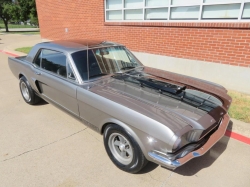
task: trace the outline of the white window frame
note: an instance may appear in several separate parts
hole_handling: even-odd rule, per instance
[[[231,0],[233,1],[227,3],[223,2],[209,3],[204,3],[203,4],[204,0],[200,0],[200,4],[191,4],[175,5],[171,5],[171,0],[169,0],[169,5],[167,6],[162,6],[146,7],[146,0],[143,0],[144,6],[141,8],[124,8],[124,1],[126,0],[122,0],[122,8],[118,9],[107,9],[106,2],[108,0],[104,0],[104,8],[105,22],[249,22],[250,20],[250,19],[242,19],[242,16],[244,8],[244,4],[250,2],[250,0]],[[237,4],[241,4],[238,18],[236,19],[202,19],[202,15],[203,7],[207,5],[220,5],[233,4]],[[183,7],[185,6],[200,6],[200,10],[198,20],[188,20],[184,19],[180,20],[171,20],[170,18],[171,8],[174,7]],[[168,16],[167,20],[146,20],[145,17],[145,9],[149,9],[151,8],[168,8]],[[134,9],[142,9],[143,11],[143,20],[125,20],[124,17],[124,11],[127,10],[131,10]],[[107,11],[111,11],[113,10],[122,10],[122,20],[107,20]]]

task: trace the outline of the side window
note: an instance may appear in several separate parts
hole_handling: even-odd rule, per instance
[[[67,78],[66,60],[67,59],[65,55],[63,53],[55,51],[45,49],[43,50],[42,51],[42,57],[41,64],[41,68],[59,75],[63,77]]]
[[[39,55],[38,54],[36,58],[33,62],[33,63],[36,67],[40,67],[41,58],[41,54],[42,54],[40,50]]]

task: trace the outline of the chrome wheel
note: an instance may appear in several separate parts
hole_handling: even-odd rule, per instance
[[[25,83],[23,82],[21,82],[21,91],[23,96],[28,103],[31,99],[29,91]]]
[[[110,150],[114,157],[121,163],[125,165],[127,165],[131,163],[133,159],[133,152],[132,147],[129,141],[122,135],[118,133],[113,133],[109,136],[108,145]]]

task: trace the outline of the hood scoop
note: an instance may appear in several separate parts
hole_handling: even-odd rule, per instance
[[[148,87],[157,90],[161,93],[163,92],[167,92],[173,94],[179,94],[184,90],[186,89],[186,86],[180,86],[175,84],[171,84],[169,83],[156,80],[150,78],[137,76],[123,75],[114,75],[113,78],[125,81],[126,82],[131,82],[139,85],[142,87]]]
[[[174,94],[178,94],[182,92],[182,90],[184,90],[187,88],[184,86],[182,87],[177,85],[166,83],[158,81],[156,81],[152,79],[147,79],[147,80],[144,78],[140,78],[142,79],[137,79],[141,84],[142,88],[145,84],[145,86],[148,86],[155,89],[159,89],[157,90],[161,93],[162,92],[166,92]]]
[[[218,99],[211,95],[197,90],[187,89],[186,90],[186,86],[181,86],[167,82],[160,81],[146,76],[148,75],[143,73],[139,75],[141,76],[135,75],[126,74],[122,74],[111,76],[115,79],[121,81],[125,84],[130,87],[131,86],[135,88],[129,91],[125,87],[120,89],[140,98],[143,98],[149,101],[159,105],[167,106],[171,105],[174,110],[185,109],[185,111],[197,111],[197,109],[205,112],[209,112],[218,107],[218,106],[222,106],[222,102]],[[187,109],[188,106],[193,107],[194,110]],[[169,98],[167,103],[162,101]],[[141,91],[144,93],[141,96]],[[113,82],[113,87],[114,86],[115,82]],[[140,90],[136,91],[136,88]]]

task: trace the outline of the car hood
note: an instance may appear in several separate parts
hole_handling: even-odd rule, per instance
[[[193,127],[193,129],[206,129],[217,121],[222,117],[216,113],[225,112],[222,101],[218,98],[210,94],[195,88],[193,86],[179,82],[177,83],[172,80],[165,79],[159,76],[153,75],[143,70],[133,70],[129,72],[115,75],[107,79],[104,79],[95,83],[89,90],[95,93],[131,109],[155,120],[167,126],[174,132],[175,132],[189,126]],[[203,82],[203,84],[211,84],[208,82]],[[219,85],[211,85],[215,87]],[[227,91],[222,90],[223,93]],[[197,80],[200,82],[203,80]],[[221,87],[219,89],[225,89]]]

